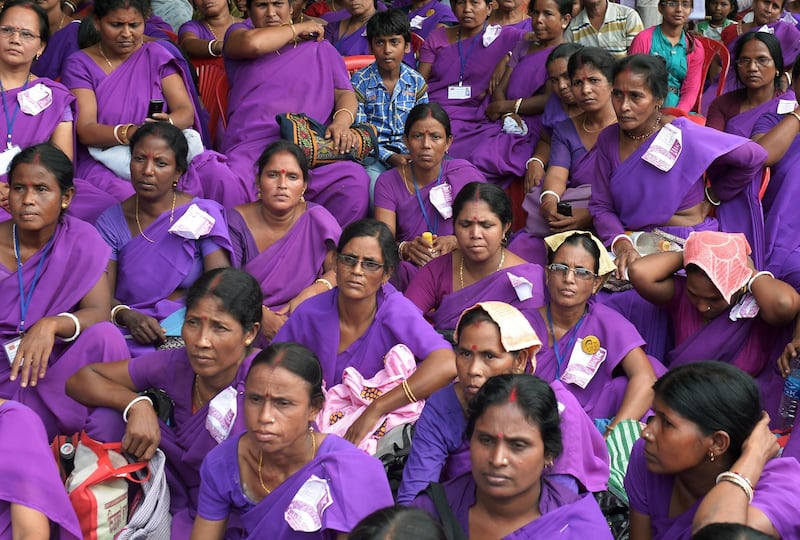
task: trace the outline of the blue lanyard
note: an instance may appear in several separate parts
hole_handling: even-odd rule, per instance
[[[555,354],[557,362],[557,368],[556,379],[560,379],[562,363],[564,359],[559,349],[558,344],[553,327],[550,305],[548,303],[546,310],[547,320],[550,332],[553,337],[553,350]],[[583,314],[572,330],[572,335],[568,341],[566,353],[570,354],[576,343],[578,331],[584,320],[586,313],[585,309]]]
[[[463,56],[462,51],[461,32],[461,28],[459,27],[457,35],[458,49],[460,64],[459,86],[463,85],[463,82],[466,64],[472,52],[477,41],[481,39],[483,33],[487,26],[487,22],[484,22],[483,28],[481,32],[472,38],[472,42],[467,52],[466,57]]]
[[[0,82],[0,95],[2,95],[2,99],[3,109],[7,126],[7,149],[11,149],[12,145],[12,132],[16,117],[20,109],[19,101],[17,100],[12,114],[10,118],[9,117],[8,109],[6,103],[6,93],[1,81]],[[30,78],[30,74],[29,74],[22,89],[23,92],[27,88]]]
[[[20,298],[20,314],[19,335],[23,334],[25,327],[25,317],[35,288],[39,280],[42,268],[53,242],[54,236],[50,238],[44,248],[36,269],[34,275],[30,288],[26,297],[24,290],[22,272],[22,265],[20,257],[20,247],[15,224],[12,228],[15,251],[15,256],[17,264],[17,270]]]
[[[418,185],[412,164],[410,167],[412,176],[412,179],[418,203],[427,227],[427,230],[436,236],[438,229],[438,213],[434,215],[435,219],[434,223],[432,225],[431,223],[424,205]],[[436,185],[440,184],[442,175],[443,165],[440,164],[440,170],[436,181]]]

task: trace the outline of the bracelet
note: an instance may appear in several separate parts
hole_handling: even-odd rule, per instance
[[[63,0],[63,4],[67,7],[71,8],[73,14],[78,11],[77,10],[77,5],[73,2],[69,0]]]
[[[557,203],[560,203],[561,201],[560,195],[555,192],[551,190],[545,190],[540,193],[539,201],[540,205],[543,204],[543,199],[545,195],[550,195],[554,197],[555,197]]]
[[[291,23],[285,23],[281,25],[284,26],[288,26],[292,29],[293,37],[291,41],[294,45],[295,49],[296,48],[298,39],[297,33],[293,22],[289,22]]]
[[[215,57],[215,58],[220,56],[220,54],[215,53],[213,49],[214,45],[219,41],[215,39],[208,41],[208,52],[211,57]]]
[[[169,117],[168,115],[168,119],[167,119],[170,124],[174,126],[175,125],[173,120],[170,115]]]
[[[121,144],[125,145],[129,144],[130,140],[129,141],[128,133],[131,127],[134,127],[134,124],[125,124],[121,130],[120,136]]]
[[[406,396],[410,403],[415,403],[419,401],[414,395],[410,388],[407,379],[404,379],[401,385]]]
[[[525,166],[526,171],[528,167],[529,167],[530,163],[535,162],[540,164],[543,170],[546,170],[546,167],[542,159],[541,159],[537,157],[532,157],[526,161]]]
[[[123,419],[125,423],[128,423],[128,414],[132,406],[141,401],[148,401],[151,405],[151,407],[155,407],[154,406],[152,399],[146,396],[138,396],[130,401],[128,405],[125,408],[123,412]]]
[[[706,186],[704,189],[704,193],[707,201],[714,206],[720,206],[721,202],[722,201],[716,200],[714,200],[711,195],[709,190],[710,186]]]
[[[752,294],[752,286],[755,280],[759,277],[763,275],[768,275],[774,279],[775,277],[773,273],[769,271],[758,271],[748,280],[747,287],[747,292]]]
[[[122,124],[117,124],[116,126],[115,124],[113,131],[113,135],[114,139],[118,142],[119,145],[123,145],[125,144],[118,134],[119,129],[122,127]]]
[[[796,111],[792,111],[787,114],[792,116],[795,118],[800,122],[800,113],[799,115]]]
[[[314,283],[322,283],[328,290],[332,290],[333,288],[332,284],[327,279],[323,278],[319,278],[314,281]]]
[[[119,312],[123,310],[130,310],[131,308],[127,305],[122,304],[118,304],[111,309],[111,322],[116,326],[121,328],[125,326],[120,324],[115,320]]]
[[[612,254],[616,256],[616,252],[614,248],[614,245],[618,240],[623,239],[625,240],[635,249],[633,242],[629,236],[623,233],[618,235],[612,239],[612,241],[610,245]]]
[[[752,503],[753,500],[754,490],[749,480],[738,473],[730,471],[725,471],[716,476],[716,484],[718,484],[722,481],[730,482],[740,487],[744,491],[748,498],[748,502]]]
[[[523,98],[519,98],[515,101],[514,110],[514,114],[518,114],[519,112],[519,110],[523,100]]]
[[[399,258],[401,261],[405,260],[403,252],[403,249],[408,242],[406,241],[401,241],[399,245],[398,246],[398,254]]]
[[[62,338],[62,341],[67,342],[71,342],[77,339],[81,332],[81,325],[79,320],[77,316],[72,313],[66,312],[62,312],[56,316],[62,316],[70,318],[73,322],[75,326],[75,330],[73,335],[68,338]]]
[[[344,108],[339,108],[341,109],[336,110],[332,116],[332,119],[336,117],[337,114],[341,112],[345,112],[350,115],[351,119],[351,124],[355,122],[355,118],[353,113],[348,109]]]

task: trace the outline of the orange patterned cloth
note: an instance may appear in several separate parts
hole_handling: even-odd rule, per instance
[[[694,264],[703,270],[728,303],[735,292],[746,286],[752,274],[752,270],[748,265],[748,256],[752,251],[743,233],[728,233],[712,231],[691,232],[684,246],[684,265]]]
[[[538,336],[524,315],[515,307],[503,302],[495,301],[488,301],[479,303],[463,311],[456,326],[457,329],[465,314],[479,307],[485,310],[500,329],[501,343],[507,352],[514,352],[522,350],[529,350],[531,357],[531,365],[535,368],[536,362],[535,357],[542,345]],[[454,336],[454,340],[458,342],[457,332]]]

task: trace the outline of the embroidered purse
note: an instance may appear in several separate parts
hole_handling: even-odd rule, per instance
[[[373,125],[365,123],[361,124],[353,124],[350,128],[357,136],[357,141],[354,148],[343,154],[333,151],[333,139],[325,139],[326,126],[302,113],[283,113],[275,116],[279,125],[281,137],[294,143],[300,147],[309,159],[310,168],[313,168],[339,161],[355,161],[361,163],[368,157],[372,155],[377,155],[377,130]]]

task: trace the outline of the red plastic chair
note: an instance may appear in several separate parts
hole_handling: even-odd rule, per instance
[[[661,107],[661,113],[665,115],[669,115],[677,117],[685,117],[694,122],[700,125],[706,125],[706,119],[704,116],[693,114],[688,113],[682,109],[675,107]]]
[[[215,104],[214,102],[217,85],[220,78],[227,77],[224,69],[214,64],[213,63],[202,64],[197,67],[198,83],[198,91],[201,100],[209,113]]]
[[[694,36],[703,46],[705,53],[705,59],[702,67],[701,90],[692,111],[702,115],[702,105],[703,91],[710,66],[714,58],[719,56],[722,69],[720,73],[716,96],[719,96],[724,91],[725,83],[731,64],[731,60],[730,53],[724,44],[713,39],[702,36]]]
[[[201,84],[201,97],[209,114],[209,133],[212,144],[216,147],[216,136],[217,128],[221,122],[223,128],[227,128],[227,114],[229,83],[226,74],[224,70],[220,70],[213,79],[209,78],[208,85],[212,85],[207,89],[209,93],[204,96]],[[215,66],[206,66],[202,69],[219,70]]]
[[[345,65],[349,74],[352,75],[356,71],[365,67],[371,64],[375,61],[375,57],[372,55],[354,55],[350,56],[344,56]]]
[[[224,61],[222,57],[210,58],[195,58],[191,57],[189,58],[199,77],[199,71],[202,66],[212,65],[224,70]]]
[[[419,57],[419,53],[424,42],[424,38],[417,34],[412,32],[411,35],[411,48],[417,61]]]

